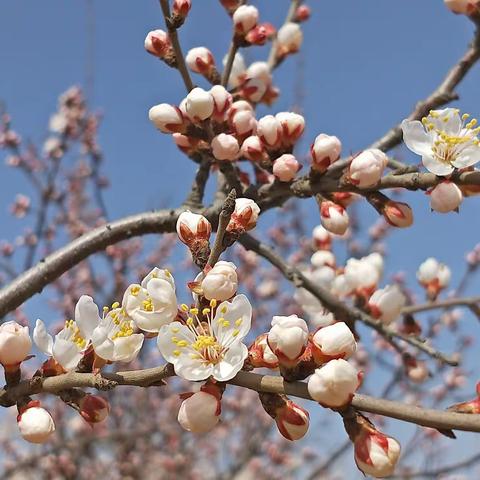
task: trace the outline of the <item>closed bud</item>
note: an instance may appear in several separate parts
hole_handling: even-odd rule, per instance
[[[158,129],[164,133],[176,133],[174,132],[183,133],[186,129],[186,123],[182,113],[178,107],[163,103],[150,108],[149,113],[149,119],[155,126]]]
[[[397,285],[387,285],[385,288],[375,291],[369,300],[368,306],[372,316],[379,319],[385,324],[389,324],[395,320],[400,314],[402,309],[406,303],[406,298]]]
[[[388,162],[387,156],[380,149],[370,149],[362,152],[353,159],[350,164],[348,173],[350,181],[361,188],[370,187],[378,183]]]
[[[268,334],[261,334],[249,348],[249,363],[255,368],[268,368],[273,369],[278,367],[278,359],[274,353],[273,353],[268,344],[267,339]]]
[[[211,144],[213,156],[218,160],[235,160],[240,150],[239,146],[238,141],[235,136],[223,133],[221,133],[213,138]]]
[[[208,242],[211,232],[211,223],[202,215],[196,214],[186,210],[185,212],[181,213],[177,221],[176,228],[179,239],[185,244],[190,247],[196,242]]]
[[[320,268],[326,266],[330,267],[334,269],[336,265],[335,255],[331,251],[327,250],[319,250],[312,255],[311,259],[311,263],[314,268]]]
[[[319,134],[316,138],[311,147],[312,165],[312,169],[313,169],[319,172],[323,172],[333,163],[339,159],[342,147],[340,140],[336,136],[332,136],[325,134]]]
[[[244,99],[250,101],[248,102],[257,103],[261,101],[267,89],[267,84],[262,80],[258,78],[248,78],[241,84],[240,94]]]
[[[53,420],[48,411],[40,407],[40,402],[30,402],[24,410],[18,415],[17,420],[18,427],[21,435],[26,441],[38,444],[46,442],[50,436],[55,430],[55,425]]]
[[[421,361],[417,361],[414,357],[406,353],[403,360],[406,370],[407,376],[413,383],[420,384],[426,381],[429,377],[430,373],[425,362]]]
[[[347,325],[342,321],[337,323],[321,328],[313,335],[312,339],[313,349],[312,347],[313,358],[318,366],[333,359],[345,359],[351,357],[356,350],[356,342],[353,334]]]
[[[273,168],[273,173],[277,179],[278,179],[282,182],[291,182],[295,177],[301,166],[293,154],[284,154],[278,158],[274,161]]]
[[[147,52],[151,54],[160,58],[164,58],[171,53],[172,49],[170,39],[167,33],[162,30],[158,29],[159,30],[150,31],[146,36],[144,45]]]
[[[242,144],[241,151],[242,155],[248,159],[255,162],[259,162],[267,158],[267,154],[265,149],[263,143],[259,137],[255,135],[256,136],[251,136],[245,139]]]
[[[400,228],[405,228],[411,226],[413,223],[413,213],[411,207],[406,203],[389,200],[382,206],[382,213],[386,221],[391,225]]]
[[[480,0],[444,0],[446,6],[454,13],[459,14],[472,15],[480,11]]]
[[[275,117],[279,122],[282,128],[282,140],[285,145],[289,146],[295,144],[303,133],[305,126],[305,122],[304,117],[298,114],[291,112],[278,112]]]
[[[233,118],[238,112],[245,111],[249,111],[254,114],[254,109],[250,103],[244,100],[240,100],[233,102],[233,103],[229,109],[228,108],[227,115],[228,120],[231,124]]]
[[[322,367],[315,370],[314,374],[308,379],[308,392],[313,399],[325,407],[332,408],[341,408],[347,406],[351,401],[361,382],[361,376],[353,366],[343,359],[338,359],[330,361]]]
[[[227,113],[230,108],[232,104],[232,96],[223,86],[219,85],[215,85],[210,89],[210,93],[213,99],[214,103],[214,111],[212,116],[215,121],[219,122],[223,122]]]
[[[213,114],[214,106],[214,101],[212,95],[208,92],[201,88],[197,87],[190,91],[186,98],[186,110],[190,118],[194,121],[202,121],[207,119]]]
[[[256,45],[260,46],[263,45],[271,38],[272,34],[269,24],[262,24],[256,26],[247,33],[245,37],[246,42],[252,45]]]
[[[310,18],[311,12],[311,8],[306,5],[300,5],[297,9],[295,13],[295,17],[294,17],[297,22],[302,22],[306,21]]]
[[[352,258],[347,261],[344,271],[344,275],[346,283],[350,290],[359,296],[363,296],[366,300],[371,296],[376,289],[381,276],[381,272],[376,261],[375,257],[368,256],[360,259]]]
[[[189,50],[185,58],[188,68],[194,72],[199,73],[205,75],[209,75],[215,66],[214,58],[210,50],[204,47],[196,47]]]
[[[221,412],[221,407],[220,398],[213,394],[205,391],[199,391],[191,395],[182,402],[178,415],[178,420],[182,428],[193,433],[205,433],[210,431],[215,427],[219,420]]]
[[[245,198],[237,198],[235,201],[235,209],[227,226],[227,232],[234,232],[241,233],[253,229],[256,225],[258,217],[260,213],[260,208],[253,200]]]
[[[271,328],[268,334],[268,343],[272,351],[277,357],[281,365],[288,367],[292,367],[297,364],[307,345],[308,341],[308,328],[306,322],[295,314],[288,316],[274,316],[271,323]]]
[[[271,71],[267,63],[267,62],[258,61],[251,64],[246,71],[247,78],[254,78],[262,80],[267,85],[271,84],[272,78]]]
[[[477,398],[469,401],[455,404],[449,407],[447,410],[459,413],[470,414],[480,414],[480,381],[476,386]]]
[[[182,18],[183,20],[187,16],[191,8],[191,0],[174,0],[172,6],[172,13],[178,17]]]
[[[282,127],[280,123],[277,118],[272,115],[266,115],[258,120],[257,129],[257,133],[260,138],[265,145],[269,148],[277,148],[280,146],[282,138]]]
[[[197,138],[184,135],[180,133],[172,133],[172,137],[175,143],[180,150],[186,154],[189,155],[193,154],[197,149],[200,142]]]
[[[324,228],[330,232],[337,235],[343,235],[346,231],[349,225],[349,218],[347,213],[345,209],[341,206],[333,202],[329,201],[322,201],[320,208],[321,223]]]
[[[279,431],[287,440],[294,441],[298,440],[304,437],[308,430],[309,426],[309,413],[304,409],[290,400],[286,400],[284,407],[277,409],[275,419],[276,424]]]
[[[277,35],[277,55],[281,57],[298,51],[303,41],[303,33],[299,24],[291,22],[285,24],[278,30]]]
[[[318,250],[331,250],[332,237],[331,233],[321,225],[317,225],[313,230],[312,234],[314,247]]]
[[[438,262],[434,257],[430,257],[420,265],[416,275],[419,282],[427,291],[427,295],[432,300],[436,299],[440,291],[447,287],[450,283],[451,273],[450,269],[445,264]]]
[[[238,287],[238,280],[236,271],[236,267],[233,263],[224,261],[218,261],[215,265],[205,276],[201,284],[204,297],[208,300],[213,300],[224,301],[233,297],[237,291]]]
[[[258,9],[251,5],[242,5],[237,8],[233,14],[232,18],[234,26],[236,33],[244,36],[246,34],[256,26],[258,20],[259,14]]]
[[[458,211],[458,209],[463,200],[463,194],[459,187],[454,183],[447,180],[440,183],[429,191],[430,197],[430,205],[432,210],[442,213],[447,213],[453,211]]]
[[[245,138],[252,135],[256,132],[256,128],[257,124],[254,113],[248,110],[244,110],[236,113],[233,117],[231,121],[231,125],[236,135],[242,138]]]
[[[17,367],[29,354],[32,346],[32,342],[29,334],[29,330],[28,326],[22,326],[16,322],[10,321],[0,325],[0,363],[5,367]]]
[[[103,421],[107,418],[110,411],[110,407],[109,402],[105,399],[99,396],[90,394],[86,394],[78,403],[80,413],[85,420],[89,423],[99,423]]]
[[[246,67],[244,59],[241,53],[237,52],[234,59],[229,80],[229,86],[235,88],[239,86],[245,79]],[[226,55],[223,60],[223,64],[224,68],[225,68],[228,57],[228,55]]]
[[[354,439],[354,455],[357,466],[365,475],[369,475],[375,478],[381,478],[388,477],[394,473],[395,467],[400,455],[401,448],[399,443],[394,439],[385,435],[377,430],[373,427],[364,426]]]

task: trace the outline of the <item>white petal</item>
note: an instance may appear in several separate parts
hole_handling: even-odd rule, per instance
[[[452,164],[457,168],[465,168],[473,165],[480,161],[480,146],[471,145],[471,147],[465,148],[457,158]]]
[[[40,350],[44,353],[49,356],[53,355],[52,348],[53,350],[53,339],[51,335],[47,331],[45,325],[43,321],[39,319],[37,319],[35,327],[33,333],[33,339],[35,343],[39,350]]]
[[[403,138],[406,145],[410,150],[419,155],[427,155],[431,154],[432,140],[431,138],[420,121],[413,121],[405,120],[400,124],[403,132]]]
[[[243,343],[236,343],[227,351],[221,362],[216,365],[213,370],[213,375],[216,380],[221,381],[226,381],[231,379],[240,371],[243,366],[244,362],[248,355],[248,349]]]
[[[204,380],[208,378],[213,374],[214,366],[195,359],[189,358],[185,356],[182,360],[175,363],[174,368],[177,375],[187,380],[193,381],[197,381]]]
[[[94,331],[91,338],[92,344],[96,354],[105,360],[109,360],[113,359],[114,345],[113,341],[108,338],[109,330],[104,326],[98,326]]]
[[[212,323],[213,332],[219,343],[223,345],[230,345],[234,342],[240,342],[248,333],[251,327],[252,306],[246,296],[242,294],[237,296],[230,302],[222,302],[217,308],[215,316]],[[222,322],[218,320],[223,319]]]
[[[53,345],[53,356],[58,363],[66,370],[73,370],[77,366],[83,355],[82,350],[74,343],[68,340],[60,338],[58,334],[55,338],[55,341]]]
[[[99,325],[101,319],[100,319],[98,306],[94,302],[91,296],[82,295],[78,301],[75,308],[75,321],[83,338],[89,341],[95,328]]]
[[[138,354],[143,344],[144,340],[144,334],[134,334],[124,337],[119,337],[113,340],[114,348],[112,361],[118,361],[127,363],[133,361]]]
[[[182,362],[190,358],[190,354],[198,353],[190,347],[179,347],[176,342],[184,340],[189,345],[195,342],[195,336],[187,327],[179,322],[173,322],[168,325],[163,326],[160,330],[157,339],[157,345],[160,351],[160,352],[167,362],[174,364],[181,361]],[[180,355],[175,355],[175,352],[180,352]]]
[[[169,271],[165,269],[161,269],[155,266],[143,280],[141,284],[142,288],[146,288],[150,280],[156,278],[160,279],[165,280],[170,283],[170,284],[175,291],[175,285],[173,277]]]
[[[444,176],[448,175],[454,171],[454,167],[449,164],[443,163],[430,156],[426,155],[422,157],[422,162],[426,169],[435,175]]]
[[[429,116],[429,120],[440,130],[445,131],[447,134],[455,136],[459,135],[463,123],[461,119],[457,109],[449,107],[444,109],[437,110],[433,111],[439,116],[436,118]],[[447,118],[449,119],[446,122],[443,120]]]

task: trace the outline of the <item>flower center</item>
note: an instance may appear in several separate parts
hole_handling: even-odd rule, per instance
[[[82,337],[81,333],[79,328],[74,321],[75,320],[69,320],[65,322],[65,329],[69,332],[70,336],[70,341],[76,344],[81,349],[85,348],[86,344],[86,339]]]

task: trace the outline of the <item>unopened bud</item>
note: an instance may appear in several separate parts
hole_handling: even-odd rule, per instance
[[[406,298],[397,285],[387,285],[385,288],[375,291],[371,297],[370,297],[368,305],[372,316],[379,319],[385,324],[389,324],[395,320],[400,314],[402,309],[406,303]]]
[[[321,328],[313,335],[312,340],[313,347],[312,349],[313,357],[317,365],[325,363],[332,359],[345,359],[351,357],[356,350],[356,342],[353,334],[349,327],[342,321],[337,323]]]
[[[238,141],[235,136],[223,133],[221,133],[213,138],[211,144],[213,156],[218,160],[235,160],[240,150],[239,146]]]
[[[378,183],[388,162],[387,156],[380,149],[370,149],[362,152],[353,159],[350,164],[348,173],[350,181],[361,188],[370,187]]]
[[[453,211],[458,211],[458,209],[463,200],[463,194],[459,187],[454,183],[447,180],[440,183],[428,192],[430,196],[430,203],[431,209],[437,212],[446,213]]]
[[[347,213],[345,209],[341,206],[333,202],[329,201],[322,201],[320,208],[321,223],[324,228],[330,232],[337,235],[343,235],[346,231],[349,225],[349,218]]]
[[[17,367],[28,355],[32,346],[32,342],[29,334],[29,330],[28,326],[22,326],[13,321],[9,321],[0,325],[0,363],[5,367]]]
[[[95,423],[99,423],[103,421],[107,418],[110,411],[110,407],[109,402],[105,399],[97,395],[87,394],[79,401],[79,409],[80,413],[85,420],[91,424]]]
[[[292,181],[295,177],[301,166],[293,154],[284,154],[275,160],[273,166],[273,173],[280,181],[284,182],[288,182]]]
[[[178,420],[180,424],[184,429],[193,433],[205,433],[210,431],[215,427],[219,420],[221,412],[221,407],[220,398],[210,393],[203,391],[194,393],[182,402],[178,415]]]
[[[278,31],[277,36],[277,40],[278,50],[277,55],[281,57],[298,51],[303,41],[303,33],[299,24],[290,22],[283,25]]]
[[[199,73],[205,75],[209,75],[215,66],[215,61],[213,56],[210,50],[204,47],[196,47],[189,50],[185,58],[188,68],[194,72]]]
[[[279,122],[282,128],[282,140],[285,145],[289,146],[295,144],[303,133],[305,126],[305,122],[304,117],[300,115],[293,112],[280,112],[275,115],[275,117]]]
[[[232,262],[220,261],[219,260],[211,270],[209,270],[202,281],[201,286],[204,297],[208,300],[213,300],[224,301],[233,297],[237,291],[238,287],[238,280],[236,271],[236,267]]]
[[[258,120],[257,129],[257,134],[261,139],[264,144],[269,148],[275,148],[279,147],[282,139],[282,127],[280,123],[277,118],[272,115],[268,115],[263,117]]]
[[[323,172],[333,163],[339,159],[342,147],[340,140],[336,136],[332,136],[324,134],[320,134],[316,138],[311,147],[312,165],[312,169],[313,169],[319,172]]]
[[[214,107],[214,101],[212,95],[208,92],[201,88],[197,87],[190,91],[186,98],[186,110],[190,118],[194,121],[201,121],[205,120],[210,117],[213,113]]]
[[[235,30],[238,34],[244,35],[254,28],[257,23],[259,15],[258,9],[251,5],[242,5],[236,9],[232,17],[233,22]]]
[[[256,225],[260,210],[259,206],[251,199],[243,198],[237,198],[235,201],[235,209],[232,215],[229,223],[227,227],[227,232],[244,232],[253,229]]]
[[[255,368],[268,368],[273,369],[278,367],[278,359],[274,353],[273,353],[268,344],[267,339],[268,334],[261,334],[249,348],[249,363]]]
[[[172,46],[168,34],[162,30],[158,29],[159,30],[150,31],[146,36],[144,45],[147,52],[151,54],[160,58],[165,58],[172,50]]]
[[[413,223],[413,214],[412,210],[408,204],[402,202],[398,202],[389,200],[385,204],[382,212],[385,219],[390,225],[400,228],[405,228],[411,226]]]
[[[158,129],[164,133],[173,133],[177,132],[182,133],[186,131],[186,124],[184,118],[180,109],[175,106],[164,103],[150,108],[149,113],[149,119],[155,126]]]
[[[45,409],[40,407],[40,402],[32,402],[18,415],[17,420],[18,427],[21,435],[26,441],[39,444],[47,441],[50,436],[55,430],[55,424],[50,414]]]

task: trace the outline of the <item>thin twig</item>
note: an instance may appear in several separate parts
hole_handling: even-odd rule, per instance
[[[413,305],[407,306],[402,309],[402,314],[406,315],[428,311],[436,309],[441,309],[450,308],[456,306],[465,306],[472,309],[478,309],[480,302],[480,297],[466,297],[464,298],[455,298],[432,302],[423,304]]]
[[[225,87],[227,86],[231,73],[234,62],[239,46],[237,41],[236,41],[234,36],[231,43],[227,56],[227,60],[222,75],[221,85]]]

